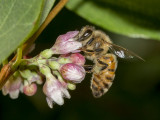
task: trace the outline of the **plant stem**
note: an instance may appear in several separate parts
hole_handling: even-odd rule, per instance
[[[22,46],[18,48],[17,51],[17,55],[16,60],[13,64],[11,69],[14,71],[15,70],[16,70],[20,63],[22,58]]]

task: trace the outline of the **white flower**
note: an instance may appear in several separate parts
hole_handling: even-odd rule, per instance
[[[16,77],[12,76],[10,78],[2,88],[2,92],[4,96],[5,95],[9,94],[9,96],[13,99],[14,99],[18,98],[19,94],[22,84],[22,78],[19,76]]]
[[[43,91],[47,97],[46,99],[48,104],[51,109],[53,106],[52,104],[55,103],[59,104],[57,105],[62,105],[64,104],[64,100],[63,97],[70,98],[70,95],[67,89],[67,86],[63,84],[59,81],[57,79],[56,80],[54,76],[50,76],[46,78],[46,81],[43,87]]]

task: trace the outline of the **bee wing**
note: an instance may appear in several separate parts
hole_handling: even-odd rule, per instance
[[[122,47],[112,43],[107,42],[108,45],[109,43],[109,48],[110,52],[114,53],[115,55],[121,58],[125,58],[128,59],[136,57],[137,58],[143,61],[145,61],[145,60],[133,52],[128,50],[128,49]]]

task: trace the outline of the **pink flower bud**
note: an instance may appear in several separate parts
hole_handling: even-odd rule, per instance
[[[84,79],[85,75],[85,71],[83,67],[72,63],[69,63],[65,64],[61,67],[60,72],[64,79],[71,81],[73,81],[75,83],[79,83]]]
[[[85,63],[85,57],[79,53],[73,53],[75,54],[71,54],[70,58],[73,64],[74,63],[78,65],[83,66]]]
[[[78,53],[71,53],[73,54],[70,53],[68,54],[66,54],[60,55],[60,58],[67,58],[71,61],[69,62],[72,63],[82,66],[85,64],[85,58],[82,54]]]
[[[77,50],[82,47],[82,43],[77,41],[75,41],[73,37],[74,37],[80,32],[78,31],[73,31],[69,32],[65,33],[67,34],[61,35],[57,38],[56,42],[51,49],[53,50],[54,54],[66,54],[72,52],[72,53],[76,52],[80,52],[80,50]]]
[[[37,89],[37,85],[34,83],[26,85],[23,87],[23,90],[24,94],[28,96],[32,96],[36,93]]]

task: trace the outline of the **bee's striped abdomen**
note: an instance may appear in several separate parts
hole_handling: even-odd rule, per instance
[[[98,73],[95,72],[92,77],[91,84],[91,89],[94,96],[95,97],[100,97],[108,91],[108,90],[111,86],[115,76],[116,66],[117,68],[117,63],[116,56],[112,54],[107,54],[97,58],[96,63],[95,61],[96,65],[94,66],[98,66],[99,70],[100,69]]]

